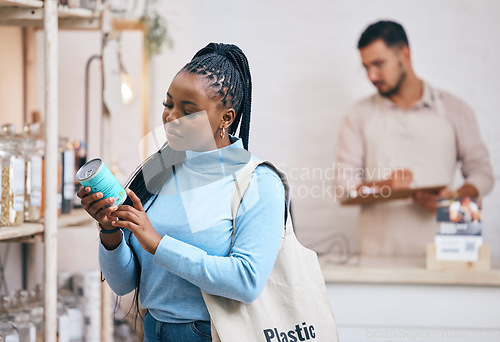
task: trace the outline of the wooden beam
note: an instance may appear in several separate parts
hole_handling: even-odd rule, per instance
[[[57,332],[57,173],[48,171],[57,169],[58,141],[58,20],[57,1],[44,1],[44,22],[45,52],[44,56],[45,72],[45,167],[44,180],[45,184],[44,193],[45,200],[44,217],[45,222],[44,229],[45,233],[44,254],[44,342],[56,342]]]
[[[38,106],[37,95],[38,90],[36,58],[36,50],[35,29],[30,27],[23,27],[24,59],[25,60],[24,67],[24,80],[25,78],[24,87],[24,124],[29,123],[33,121],[32,114],[35,111],[41,111]]]
[[[141,111],[142,133],[141,131],[143,137],[147,136],[151,130],[150,123],[150,61],[146,43],[146,31],[143,31],[143,40],[141,74]],[[142,155],[146,157],[149,153],[148,139],[144,140]]]
[[[112,26],[113,30],[119,31],[136,30],[142,31],[146,31],[146,25],[142,22],[138,20],[124,19],[114,18],[112,21]]]

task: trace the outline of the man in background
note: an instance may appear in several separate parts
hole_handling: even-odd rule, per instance
[[[402,25],[389,21],[380,21],[369,26],[363,33],[358,43],[362,63],[369,79],[376,88],[377,93],[356,103],[345,117],[340,129],[337,152],[337,165],[346,177],[337,180],[336,186],[349,187],[366,185],[376,189],[384,186],[392,190],[411,187],[448,186],[440,194],[419,192],[409,199],[383,202],[362,206],[359,224],[359,247],[362,255],[392,256],[425,256],[426,244],[432,242],[437,226],[435,214],[437,196],[467,196],[474,197],[486,195],[493,187],[494,179],[488,151],[481,137],[477,121],[471,108],[460,99],[418,78],[413,69],[408,39]],[[465,181],[456,191],[450,188],[459,161]]]

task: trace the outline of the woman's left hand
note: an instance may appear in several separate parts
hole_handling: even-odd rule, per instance
[[[154,229],[146,213],[143,208],[141,201],[133,191],[129,189],[126,189],[127,194],[133,203],[133,206],[123,205],[121,206],[109,216],[121,219],[122,220],[112,221],[113,226],[130,230],[134,235],[145,250],[154,255],[159,244],[162,238]]]

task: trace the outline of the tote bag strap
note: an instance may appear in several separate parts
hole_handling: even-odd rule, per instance
[[[243,199],[244,195],[248,189],[253,171],[260,165],[266,165],[278,174],[284,186],[285,194],[285,200],[284,227],[286,227],[288,216],[291,218],[290,203],[290,187],[287,180],[287,176],[282,171],[277,168],[269,161],[255,160],[250,160],[241,170],[237,177],[235,179],[235,184],[233,189],[231,210],[232,208],[233,227],[231,241],[231,246],[230,253],[231,253],[234,241],[236,228],[236,221],[237,213]]]

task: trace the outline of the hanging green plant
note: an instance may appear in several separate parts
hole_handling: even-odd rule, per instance
[[[150,57],[161,53],[164,46],[171,48],[173,47],[173,41],[169,34],[166,19],[158,13],[155,7],[159,0],[146,0],[146,4],[144,14],[141,18],[141,22],[144,23],[147,29],[146,36],[146,48]]]

